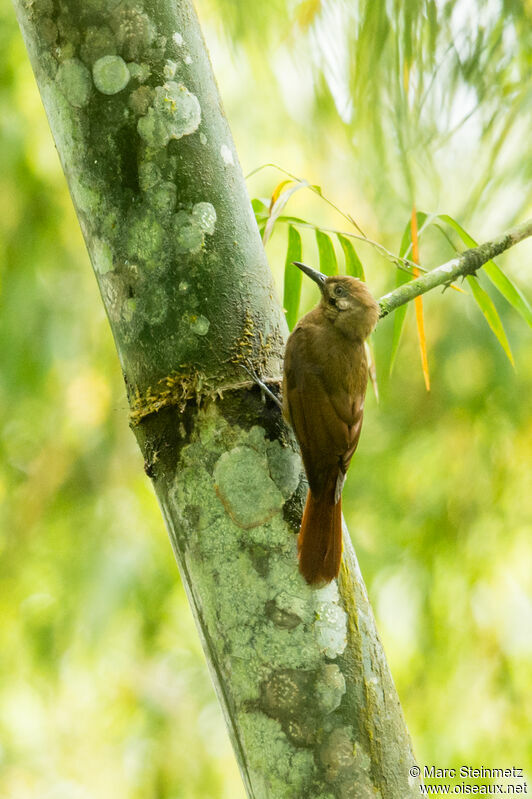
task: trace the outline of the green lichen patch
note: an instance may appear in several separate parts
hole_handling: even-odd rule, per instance
[[[114,55],[105,55],[95,62],[93,68],[93,79],[97,90],[106,95],[113,95],[123,90],[127,85],[130,79],[130,73],[126,64],[120,56]]]
[[[299,454],[290,447],[283,447],[277,439],[268,443],[268,463],[271,477],[279,488],[285,499],[289,499],[294,493],[298,487],[301,475],[301,462]]]
[[[121,0],[84,0],[84,6],[89,13],[91,12],[103,14],[107,14],[118,6]]]
[[[330,663],[324,665],[320,671],[315,687],[315,694],[318,705],[321,711],[327,714],[332,712],[338,708],[346,691],[346,685],[345,678],[337,664]]]
[[[267,450],[266,431],[264,428],[258,425],[254,425],[245,435],[244,433],[243,443],[252,448],[262,455],[265,455]]]
[[[53,4],[53,0],[39,0],[36,2],[33,0],[33,2],[27,2],[27,6],[33,14],[37,17],[42,16],[49,15],[53,14],[54,9]]]
[[[140,58],[150,47],[156,38],[157,31],[154,24],[143,10],[143,4],[137,0],[123,0],[113,13],[111,20],[111,25],[115,34],[120,52],[126,61],[134,61]]]
[[[254,655],[260,663],[267,664],[272,669],[282,668],[305,669],[315,669],[321,663],[323,656],[315,639],[306,626],[300,625],[292,629],[284,629],[275,626],[272,622],[268,621],[261,628],[256,630],[254,637]]]
[[[215,492],[211,475],[202,467],[197,465],[193,467],[185,467],[174,482],[170,490],[175,505],[179,510],[183,523],[188,528],[189,536],[193,538],[197,537],[202,543],[205,539],[212,540],[213,536],[204,536],[203,532],[214,526],[225,514],[223,506]],[[210,546],[206,546],[206,554],[215,555]],[[214,535],[214,543],[221,542],[221,535]]]
[[[208,202],[199,202],[194,205],[192,209],[192,218],[203,232],[210,235],[214,233],[217,216],[214,206]]]
[[[263,524],[282,509],[284,502],[283,496],[269,476],[266,460],[249,447],[237,447],[223,454],[215,466],[214,475],[218,493],[232,519],[245,530]]]
[[[45,17],[40,20],[38,25],[39,35],[42,42],[49,46],[53,46],[56,42],[58,35],[58,28],[52,19],[48,17]]]
[[[362,744],[354,738],[352,726],[341,726],[333,729],[324,741],[320,749],[320,759],[327,782],[334,783],[337,795],[342,799],[379,799],[381,795],[380,790],[374,786],[371,771],[371,758]]]
[[[107,242],[98,238],[94,238],[90,249],[91,251],[91,258],[93,266],[97,274],[101,275],[105,274],[113,269],[113,260],[111,248]]]
[[[302,796],[310,795],[310,786],[316,770],[312,752],[297,750],[290,742],[277,721],[257,712],[249,712],[239,714],[239,724],[246,747],[250,767],[256,786],[263,786],[259,790],[260,795],[276,797],[274,799],[297,799]]]
[[[325,767],[328,781],[334,782],[338,777],[341,770],[351,769],[355,761],[353,740],[352,739],[352,727],[348,726],[334,728],[324,743],[321,748],[320,757],[322,763]]]
[[[76,46],[79,44],[81,37],[81,33],[68,9],[65,9],[57,18],[57,30],[62,40],[70,42]]]
[[[87,105],[91,96],[92,82],[90,73],[86,66],[79,60],[75,58],[66,59],[59,67],[56,76],[56,83],[67,100],[69,104],[77,108],[81,108]]]
[[[140,136],[150,147],[157,148],[165,147],[171,139],[179,139],[194,132],[198,127],[201,121],[201,111],[199,101],[195,95],[188,91],[184,85],[169,81],[161,86],[156,86],[153,104],[148,110],[147,114],[139,119],[137,128]]]
[[[313,673],[308,671],[291,669],[281,669],[275,672],[261,685],[261,708],[270,716],[280,720],[298,715],[308,701],[308,697],[313,684]]]
[[[174,241],[175,249],[178,254],[193,253],[199,252],[203,247],[205,239],[205,235],[213,235],[216,219],[216,213],[214,208],[211,203],[206,202],[202,202],[194,205],[190,213],[184,210],[180,210],[174,217],[173,222],[174,232],[175,230]]]
[[[161,170],[153,161],[144,161],[140,163],[138,170],[139,184],[142,191],[147,191],[157,185],[161,180]]]
[[[210,322],[204,315],[200,314],[195,314],[190,316],[190,328],[194,334],[200,336],[204,336],[208,333],[210,326]]]
[[[248,529],[248,534],[247,541],[251,544],[265,548],[269,551],[277,549],[285,551],[292,549],[291,544],[291,537],[286,528],[286,524],[281,514],[277,514],[263,524]]]
[[[174,78],[177,68],[177,63],[170,59],[166,61],[163,71],[164,76],[166,80],[170,80]]]
[[[163,217],[168,216],[174,211],[176,203],[177,193],[177,188],[174,182],[168,181],[162,181],[150,187],[147,192],[146,198],[149,204],[157,214]]]
[[[127,65],[131,78],[139,83],[144,83],[149,77],[151,73],[151,70],[149,65],[145,63],[139,64],[135,62],[129,62]]]
[[[293,593],[289,590],[279,590],[274,597],[273,602],[279,613],[285,614],[289,617],[299,619],[300,622],[310,623],[314,617],[314,611],[308,600],[308,594],[302,590],[299,594]]]
[[[347,645],[347,615],[344,609],[340,606],[338,590],[335,583],[331,583],[324,588],[317,590],[314,594],[316,613],[316,620],[314,625],[317,641],[325,656],[332,659],[343,653]]]
[[[126,252],[130,258],[137,258],[148,263],[161,250],[164,240],[164,230],[157,217],[154,212],[142,207],[131,212],[128,218],[127,236],[126,245]]]
[[[105,25],[100,26],[90,26],[84,32],[80,48],[80,56],[87,66],[92,67],[94,63],[104,56],[117,54],[117,43],[113,31]]]
[[[148,86],[141,86],[132,92],[131,93],[128,102],[128,106],[136,116],[144,116],[147,112],[154,97],[154,90]]]
[[[138,309],[145,322],[150,325],[156,325],[160,324],[165,320],[169,304],[168,294],[163,287],[146,281],[142,284],[139,293],[139,302]]]
[[[179,211],[174,218],[174,231],[175,229],[174,241],[175,249],[178,254],[195,253],[200,252],[204,243],[204,233],[186,211]]]
[[[253,645],[249,643],[256,633],[267,596],[267,587],[262,580],[258,579],[250,554],[239,548],[236,560],[226,563],[223,558],[215,567],[218,573],[218,585],[216,589],[217,601],[217,615],[226,640],[226,649],[235,657],[247,659],[251,671],[256,669],[258,664],[253,651]],[[238,545],[242,539],[242,531],[233,531],[229,528],[232,539]],[[227,532],[222,536],[227,539]],[[243,634],[247,640],[242,639]]]

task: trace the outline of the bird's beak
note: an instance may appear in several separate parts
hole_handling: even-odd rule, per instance
[[[309,277],[315,282],[317,283],[323,293],[323,291],[327,276],[318,271],[311,267],[305,264],[300,262],[295,261],[291,263],[296,266]]]

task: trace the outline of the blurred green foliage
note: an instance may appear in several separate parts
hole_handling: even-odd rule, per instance
[[[12,9],[0,0],[0,622],[0,795],[13,799],[200,798],[244,795],[163,524],[127,423],[126,399],[112,340]],[[493,296],[508,333],[517,368],[511,366],[469,297],[447,292],[426,297],[425,307],[433,390],[425,393],[411,311],[392,377],[387,377],[394,319],[381,323],[374,341],[380,381],[380,405],[369,389],[363,436],[345,488],[345,512],[420,763],[448,767],[464,764],[532,769],[532,414],[531,332],[510,307]],[[367,234],[397,253],[413,200],[427,212],[452,214],[478,239],[488,238],[531,212],[529,129],[531,4],[494,2],[479,26],[480,4],[449,3],[343,4],[340,0],[263,4],[202,0],[199,9],[228,116],[245,171],[272,160],[314,183],[357,219]],[[395,269],[368,248],[356,248],[375,295],[394,287]],[[531,246],[528,241],[501,258],[499,263],[532,298]],[[449,30],[457,42],[450,64],[439,69],[440,89],[429,98],[430,115],[415,114],[417,92],[449,48]],[[335,212],[309,193],[298,191],[292,211],[325,227],[336,224]],[[282,294],[287,228],[275,230],[267,247]],[[422,264],[433,266],[453,253],[434,231],[421,244]],[[265,171],[250,179],[250,194],[268,198],[278,181]],[[391,73],[412,63],[410,112]],[[468,113],[468,96],[482,111],[447,136],[453,109]],[[318,254],[314,232],[302,230],[303,247]],[[317,298],[306,284],[301,311]],[[347,54],[343,62],[326,60],[338,52]],[[440,7],[437,26],[430,13]]]

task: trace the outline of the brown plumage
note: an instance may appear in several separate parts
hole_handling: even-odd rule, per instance
[[[307,266],[295,263],[319,285],[322,295],[319,305],[301,319],[287,341],[284,365],[283,394],[283,414],[292,425],[299,443],[309,486],[298,542],[300,571],[309,584],[329,582],[338,575],[342,552],[341,493],[346,473],[360,436],[368,374],[364,342],[376,325],[379,314],[379,307],[363,282],[350,276],[327,277]]]

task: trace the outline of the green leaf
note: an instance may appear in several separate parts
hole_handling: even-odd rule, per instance
[[[259,227],[267,221],[269,215],[269,211],[268,206],[265,201],[260,198],[252,198],[251,203],[257,223]]]
[[[284,286],[283,305],[288,326],[291,331],[297,321],[297,317],[299,305],[302,281],[302,272],[296,267],[292,265],[292,261],[301,261],[302,251],[301,234],[291,225],[288,226],[288,243],[285,263],[284,278]]]
[[[326,234],[317,228],[315,232],[319,258],[319,268],[322,273],[326,275],[338,274],[338,267],[336,255],[332,241],[329,235]]]
[[[489,279],[498,290],[527,323],[532,328],[532,308],[528,301],[517,286],[512,282],[492,259],[484,265],[483,269]],[[443,222],[449,225],[460,237],[465,244],[469,247],[474,247],[478,246],[476,241],[470,236],[458,222],[448,215],[442,213],[438,218]]]
[[[467,279],[472,291],[474,298],[492,330],[496,336],[505,352],[512,365],[514,365],[514,359],[502,323],[492,300],[485,290],[481,287],[476,277],[469,275]]]
[[[301,218],[288,215],[280,215],[277,220],[279,222],[285,222],[307,226],[312,224]]]
[[[531,328],[532,326],[532,308],[528,301],[519,289],[493,261],[489,261],[483,266],[484,271],[492,283],[512,306],[522,317],[526,321]]]
[[[363,266],[350,239],[340,234],[336,235],[344,253],[346,269],[346,274],[353,276],[365,281],[365,275]]]

